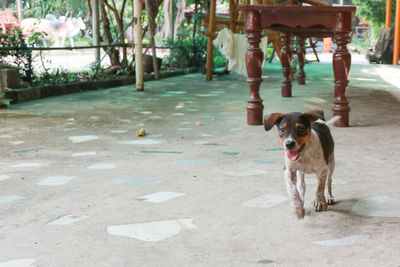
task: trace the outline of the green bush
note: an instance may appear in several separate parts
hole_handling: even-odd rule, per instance
[[[192,67],[205,68],[206,63],[207,45],[207,37],[202,34],[196,34],[194,40],[192,36],[193,26],[185,25],[180,28],[176,38],[175,42],[170,38],[163,42],[163,46],[172,47],[176,47],[170,50],[170,54],[163,59],[162,65],[162,69],[166,70],[180,68]],[[214,47],[213,53],[214,55],[214,66],[217,67],[224,66],[226,60],[224,56],[221,55],[218,49]]]
[[[11,32],[7,33],[0,33],[0,48],[8,48],[4,50],[0,50],[0,62],[9,64],[14,66],[18,68],[22,80],[31,83],[33,79],[33,64],[32,48],[42,42],[40,33],[36,33],[30,37],[28,41],[25,40],[21,30],[14,28]]]

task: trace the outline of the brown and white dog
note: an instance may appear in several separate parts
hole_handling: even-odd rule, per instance
[[[296,112],[286,114],[276,113],[271,114],[265,117],[264,122],[264,126],[266,131],[270,130],[275,124],[278,128],[279,136],[285,152],[285,164],[284,175],[291,204],[295,209],[295,213],[299,219],[303,218],[305,213],[304,208],[304,198],[306,186],[304,180],[304,174],[308,174],[315,173],[318,179],[318,183],[314,205],[317,212],[326,210],[327,206],[334,204],[334,199],[332,193],[332,176],[335,164],[334,153],[334,142],[328,126],[324,121],[324,113],[320,110],[313,110],[302,113]]]

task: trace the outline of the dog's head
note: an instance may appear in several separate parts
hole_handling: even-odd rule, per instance
[[[311,134],[311,126],[313,122],[319,119],[325,120],[324,118],[324,114],[322,110],[311,110],[302,113],[298,112],[288,113],[289,114],[274,113],[269,115],[264,118],[264,126],[266,131],[270,130],[275,124],[278,127],[279,135],[282,144],[286,152],[287,157],[292,161],[296,161],[300,156],[301,152],[304,148],[305,144],[309,141]]]

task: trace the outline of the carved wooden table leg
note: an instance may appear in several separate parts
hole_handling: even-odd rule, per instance
[[[247,123],[250,125],[263,125],[263,108],[262,99],[260,98],[259,91],[260,84],[262,81],[262,71],[261,66],[262,62],[263,54],[259,46],[261,39],[261,14],[257,11],[247,11],[246,14],[246,31],[248,39],[249,44],[249,48],[246,53],[245,59],[248,77],[247,81],[248,81],[250,89],[250,95],[247,106]]]
[[[297,36],[297,43],[298,47],[297,54],[299,65],[299,73],[297,77],[297,80],[298,84],[305,84],[305,74],[304,70],[305,60],[305,38],[301,36]]]
[[[351,56],[347,49],[347,45],[351,39],[351,19],[345,17],[351,15],[344,13],[339,13],[337,18],[337,22],[334,31],[334,40],[337,46],[337,47],[333,55],[333,67],[335,79],[334,81],[335,85],[335,95],[336,99],[332,110],[334,116],[340,116],[340,119],[336,121],[334,125],[340,127],[349,127],[349,117],[350,107],[346,97],[346,92],[348,81],[351,63]]]
[[[284,80],[281,87],[282,93],[282,97],[290,97],[293,95],[292,94],[291,90],[292,86],[290,78],[291,66],[292,57],[291,42],[291,33],[282,32],[280,33],[282,45],[281,54],[281,61]]]

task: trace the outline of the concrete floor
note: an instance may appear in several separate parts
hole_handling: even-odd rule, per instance
[[[351,128],[332,128],[336,146],[337,166],[333,177],[336,205],[330,206],[326,212],[316,213],[312,208],[316,179],[307,175],[306,214],[304,220],[297,220],[287,200],[283,173],[283,153],[275,129],[265,133],[263,126],[247,126],[245,108],[248,92],[248,84],[228,74],[208,83],[200,73],[145,83],[145,92],[136,92],[132,86],[61,96],[14,105],[0,113],[1,160],[0,165],[0,266],[286,266],[398,266],[400,262],[400,173],[399,169],[400,91],[400,68],[392,66],[353,64],[348,95],[351,105]],[[332,66],[327,63],[306,65],[307,86],[294,85],[292,98],[280,98],[281,71],[278,63],[265,66],[261,92],[265,108],[264,113],[298,111],[317,108],[325,110],[327,118],[331,117],[333,94]],[[150,133],[145,137],[136,137],[136,131],[143,126]]]

